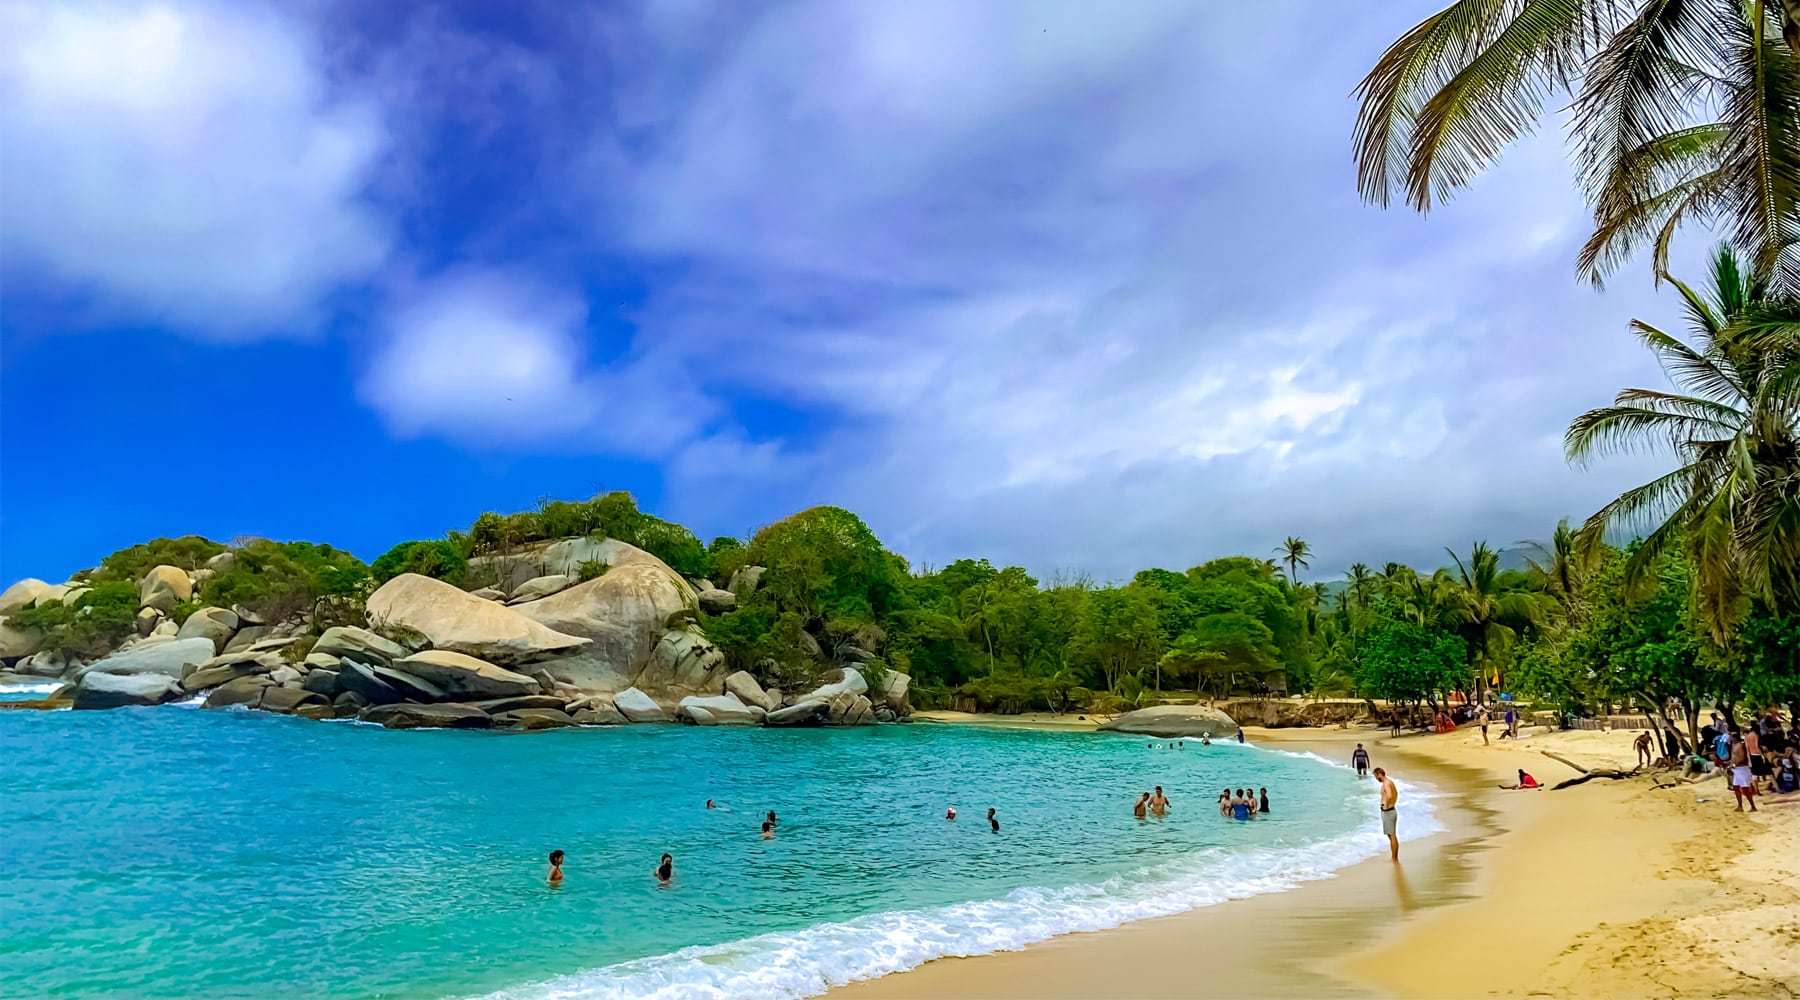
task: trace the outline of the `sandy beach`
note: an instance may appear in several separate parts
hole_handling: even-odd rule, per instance
[[[1252,742],[1344,756],[1359,739],[1397,776],[1444,792],[1437,809],[1447,832],[1405,843],[1398,867],[1384,857],[1350,867],[1331,880],[1100,932],[1056,938],[1017,952],[938,960],[915,970],[833,991],[849,998],[1213,997],[1783,997],[1800,995],[1800,801],[1764,801],[1762,813],[1738,814],[1721,780],[1657,789],[1664,778],[1598,779],[1559,791],[1509,791],[1495,787],[1523,768],[1549,785],[1578,773],[1543,754],[1546,749],[1588,767],[1632,764],[1632,732],[1527,732],[1522,738],[1483,745],[1478,729],[1388,739],[1381,730],[1246,730]],[[1034,719],[930,713],[934,722],[1081,729],[1095,724],[1069,715]]]

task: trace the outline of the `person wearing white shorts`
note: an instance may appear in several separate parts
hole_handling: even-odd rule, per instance
[[[1755,802],[1756,788],[1755,781],[1749,761],[1748,749],[1741,734],[1735,732],[1731,735],[1730,750],[1730,782],[1737,801],[1737,811],[1744,812],[1744,803],[1748,800],[1751,812],[1758,811]]]

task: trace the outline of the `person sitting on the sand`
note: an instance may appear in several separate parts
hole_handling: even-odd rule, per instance
[[[1536,789],[1541,787],[1539,781],[1522,769],[1518,769],[1518,781],[1511,784],[1501,784],[1500,788],[1509,790]]]
[[[564,877],[561,866],[565,856],[564,851],[559,848],[550,852],[549,861],[550,866],[547,877],[548,883],[553,887],[559,886]]]
[[[1777,760],[1775,779],[1773,783],[1776,792],[1783,794],[1793,793],[1800,789],[1800,748],[1789,746],[1785,754]]]
[[[1154,794],[1148,801],[1149,808],[1158,817],[1166,815],[1171,803],[1164,793],[1162,786],[1155,786]]]
[[[1150,793],[1144,791],[1134,805],[1133,811],[1135,819],[1144,820],[1147,816],[1148,805],[1150,798]]]

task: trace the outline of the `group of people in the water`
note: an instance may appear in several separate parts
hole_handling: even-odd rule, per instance
[[[1267,788],[1223,789],[1218,799],[1218,809],[1222,817],[1240,820],[1246,820],[1270,814],[1270,803]]]

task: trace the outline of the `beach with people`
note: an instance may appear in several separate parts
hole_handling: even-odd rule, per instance
[[[1444,831],[1407,843],[1397,864],[1384,855],[1344,867],[1334,878],[1097,932],[1059,937],[1015,951],[935,961],[918,969],[832,991],[847,998],[978,998],[1273,996],[1514,997],[1770,997],[1800,991],[1800,796],[1789,796],[1755,814],[1737,812],[1723,779],[1671,788],[1669,770],[1523,797],[1495,786],[1517,782],[1520,769],[1553,783],[1580,775],[1545,751],[1593,768],[1631,768],[1637,731],[1557,731],[1522,725],[1517,737],[1484,745],[1478,724],[1443,733],[1247,728],[1250,743],[1349,763],[1357,742],[1365,745],[1375,764],[1435,792],[1435,815]],[[1233,961],[1170,961],[1197,948]],[[950,724],[989,725],[989,721],[961,717]],[[1404,832],[1409,798],[1398,803]],[[1372,798],[1378,794],[1373,777],[1363,779]]]

